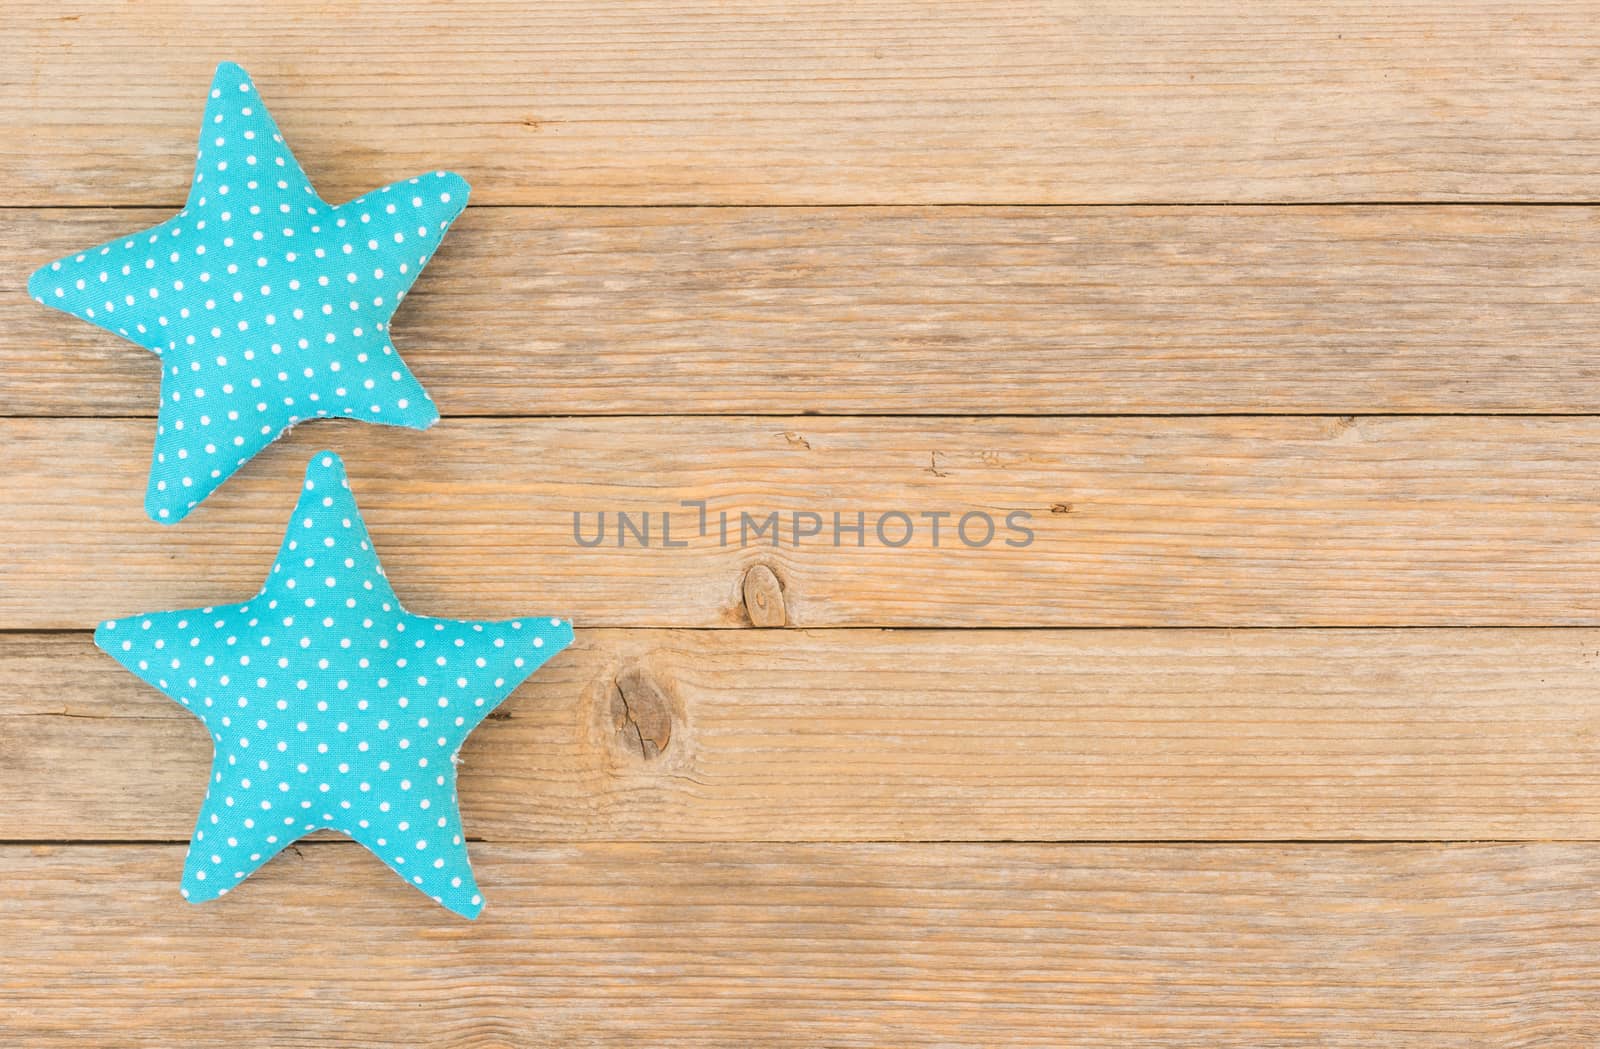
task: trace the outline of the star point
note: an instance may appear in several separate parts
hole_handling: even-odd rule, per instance
[[[192,712],[211,734],[214,752],[211,774],[185,863],[181,894],[196,903],[222,896],[287,845],[315,830],[333,828],[365,846],[407,882],[453,911],[474,918],[483,904],[468,861],[456,794],[456,756],[467,736],[531,673],[572,641],[571,623],[559,616],[496,621],[449,620],[412,614],[402,606],[384,574],[338,456],[326,451],[313,456],[277,557],[257,595],[242,603],[159,612],[106,621],[96,630],[95,643],[118,662]]]
[[[300,421],[331,416],[425,430],[440,417],[430,397],[401,359],[389,337],[390,319],[466,202],[471,188],[460,176],[444,170],[404,179],[337,206],[319,198],[241,66],[220,64],[205,109],[188,200],[179,214],[161,224],[58,259],[34,272],[27,290],[36,300],[117,334],[160,355],[163,381],[145,510],[157,522],[175,524],[253,456]]]

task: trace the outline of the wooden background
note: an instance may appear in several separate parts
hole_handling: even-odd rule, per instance
[[[0,677],[0,1042],[8,1046],[862,1046],[1593,1047],[1600,1017],[1600,3],[1556,0],[1354,2],[811,2],[103,3],[9,0],[0,13]],[[472,924],[429,905],[352,844],[314,839],[284,854],[224,901],[191,909],[175,889],[209,754],[202,727],[92,649],[96,619],[250,593],[270,559],[307,453],[327,444],[342,451],[393,581],[412,607],[440,615],[572,614],[580,641],[526,684],[464,750],[463,804],[489,908]],[[472,206],[396,320],[396,341],[446,416],[428,435],[320,422],[271,448],[179,528],[154,526],[140,512],[158,373],[148,353],[25,299],[26,274],[60,252],[160,220],[182,203],[205,85],[220,58],[245,64],[323,195],[337,200],[420,170],[452,167],[475,184]],[[572,509],[658,509],[692,497],[716,510],[1028,509],[1038,534],[1032,548],[579,549],[570,539]]]

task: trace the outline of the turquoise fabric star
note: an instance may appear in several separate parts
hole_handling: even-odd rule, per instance
[[[548,617],[506,621],[459,621],[413,615],[403,608],[383,573],[337,455],[322,451],[309,462],[304,488],[276,560],[260,593],[243,604],[160,612],[104,622],[95,633],[96,644],[135,674],[186,707],[204,723],[215,744],[212,773],[186,860],[180,893],[194,903],[221,896],[282,849],[311,831],[329,827],[363,844],[409,883],[453,911],[475,918],[483,904],[467,858],[456,795],[456,756],[467,735],[531,673],[572,641],[570,621]]]
[[[61,259],[36,271],[28,286],[33,298],[123,336],[162,356],[161,400],[145,510],[163,524],[180,520],[248,460],[300,420],[331,415],[424,430],[439,418],[433,403],[388,339],[389,319],[467,199],[469,186],[460,176],[444,171],[400,181],[343,205],[331,206],[318,197],[241,66],[224,62],[217,69],[206,109],[191,190],[185,208],[168,222]]]

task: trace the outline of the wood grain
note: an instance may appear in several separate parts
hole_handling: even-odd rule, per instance
[[[911,0],[726,6],[715,3],[480,0],[455,4],[195,3],[155,0],[137,6],[11,0],[0,40],[0,180],[15,205],[181,202],[202,101],[218,56],[245,64],[325,197],[339,201],[416,171],[448,167],[465,173],[482,203],[548,204],[727,203],[1063,203],[1461,200],[1594,200],[1595,141],[1600,138],[1600,21],[1585,0],[1487,5],[1418,0],[1387,4],[1269,0],[1245,8],[1220,0],[1173,5],[1152,0],[1086,5],[1040,0],[984,0],[932,7]]]
[[[590,631],[529,681],[464,748],[460,785],[468,832],[491,841],[1207,840],[1589,838],[1600,818],[1600,630],[1335,631]],[[12,783],[49,784],[49,789],[12,791],[0,813],[0,840],[187,840],[210,765],[210,740],[189,714],[94,650],[87,635],[0,635],[0,765]]]
[[[1600,989],[1600,707],[1600,473],[1596,147],[1600,134],[1600,12],[1590,0],[1074,4],[1052,1],[680,2],[102,3],[11,0],[0,13],[0,309],[0,878],[0,1046],[450,1046],[1203,1046],[1207,1049],[1575,1049],[1593,1044]],[[308,454],[340,450],[397,589],[418,610],[447,615],[572,614],[580,637],[468,742],[460,787],[489,910],[473,925],[433,908],[356,847],[324,837],[295,846],[218,904],[186,908],[175,887],[208,750],[199,726],[92,649],[84,627],[104,615],[244,598],[267,571]],[[218,58],[246,64],[319,189],[336,201],[418,171],[453,167],[474,183],[473,207],[398,318],[395,338],[448,417],[428,435],[319,423],[268,451],[178,529],[141,515],[157,368],[144,352],[24,299],[26,273],[55,255],[163,218],[184,199],[204,91]],[[717,513],[868,512],[868,544],[717,546],[680,499]],[[922,512],[1030,512],[1031,547],[929,547]],[[572,511],[653,514],[652,549],[578,546]],[[869,519],[894,509],[918,519],[905,549],[874,540]],[[660,546],[664,510],[686,548]]]
[[[200,1032],[233,1046],[311,1047],[666,1046],[1053,1046],[1362,1047],[1584,1046],[1593,1032],[1593,1003],[1600,994],[1600,848],[1590,845],[1184,847],[877,845],[575,845],[473,847],[489,906],[472,924],[428,904],[356,846],[328,843],[280,855],[226,899],[195,908],[177,900],[182,846],[3,848],[0,862],[9,901],[0,916],[9,959],[0,973],[0,1034],[15,1045],[167,1047]]]
[[[1600,524],[1600,418],[1396,418],[1036,419],[638,419],[448,420],[428,433],[326,421],[306,425],[254,461],[177,528],[150,523],[142,508],[151,424],[148,420],[12,420],[0,422],[0,489],[13,494],[0,569],[0,629],[81,627],[113,615],[241,600],[257,590],[274,556],[308,457],[327,445],[344,453],[367,523],[402,598],[431,614],[471,617],[559,614],[591,626],[746,626],[745,570],[759,562],[776,572],[790,626],[1211,626],[1600,625],[1600,547],[1591,540]],[[652,513],[652,545],[617,547],[617,512]],[[978,550],[958,540],[957,522],[972,511],[992,515],[995,537]],[[574,539],[574,512],[591,541],[600,511],[610,515],[606,543],[584,549]],[[793,545],[795,512],[818,513],[823,534]],[[890,517],[880,540],[875,525],[891,510],[911,517],[912,540],[896,548],[905,526]],[[1031,544],[1003,522],[1013,509],[1030,513]],[[666,512],[683,548],[663,549],[660,522]],[[936,550],[925,513],[947,513]],[[698,534],[698,512],[680,501],[707,502],[707,534]],[[864,513],[864,544],[832,522],[850,527]],[[985,538],[981,517],[971,519],[968,542]],[[782,533],[754,531],[777,512]],[[718,522],[729,513],[727,546]]]
[[[1269,208],[789,208],[469,209],[397,317],[395,341],[447,415],[612,414],[956,414],[1600,412],[1593,333],[1600,328],[1600,209],[1575,207]],[[154,366],[141,348],[19,296],[0,296],[0,412],[9,415],[154,415]],[[51,259],[167,218],[158,210],[59,209],[15,212],[0,228],[0,286],[23,287],[32,269]]]

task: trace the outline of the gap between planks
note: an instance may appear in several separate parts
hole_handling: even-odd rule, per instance
[[[840,210],[912,207],[925,210],[1026,208],[1035,210],[1118,209],[1173,210],[1227,208],[1231,209],[1268,208],[1276,210],[1350,208],[1533,208],[1600,207],[1600,200],[1579,199],[1539,200],[1509,198],[1455,199],[1329,200],[1282,201],[1162,200],[1105,202],[1089,201],[954,201],[916,204],[876,201],[765,203],[755,200],[746,201],[639,204],[591,202],[561,203],[508,203],[472,205],[479,208],[494,208],[513,212],[521,210],[544,211],[576,210],[615,211],[749,209],[784,210]],[[14,204],[0,202],[0,212],[81,211],[141,212],[159,208],[170,213],[183,208],[185,201],[177,199],[144,203],[80,203]]]

